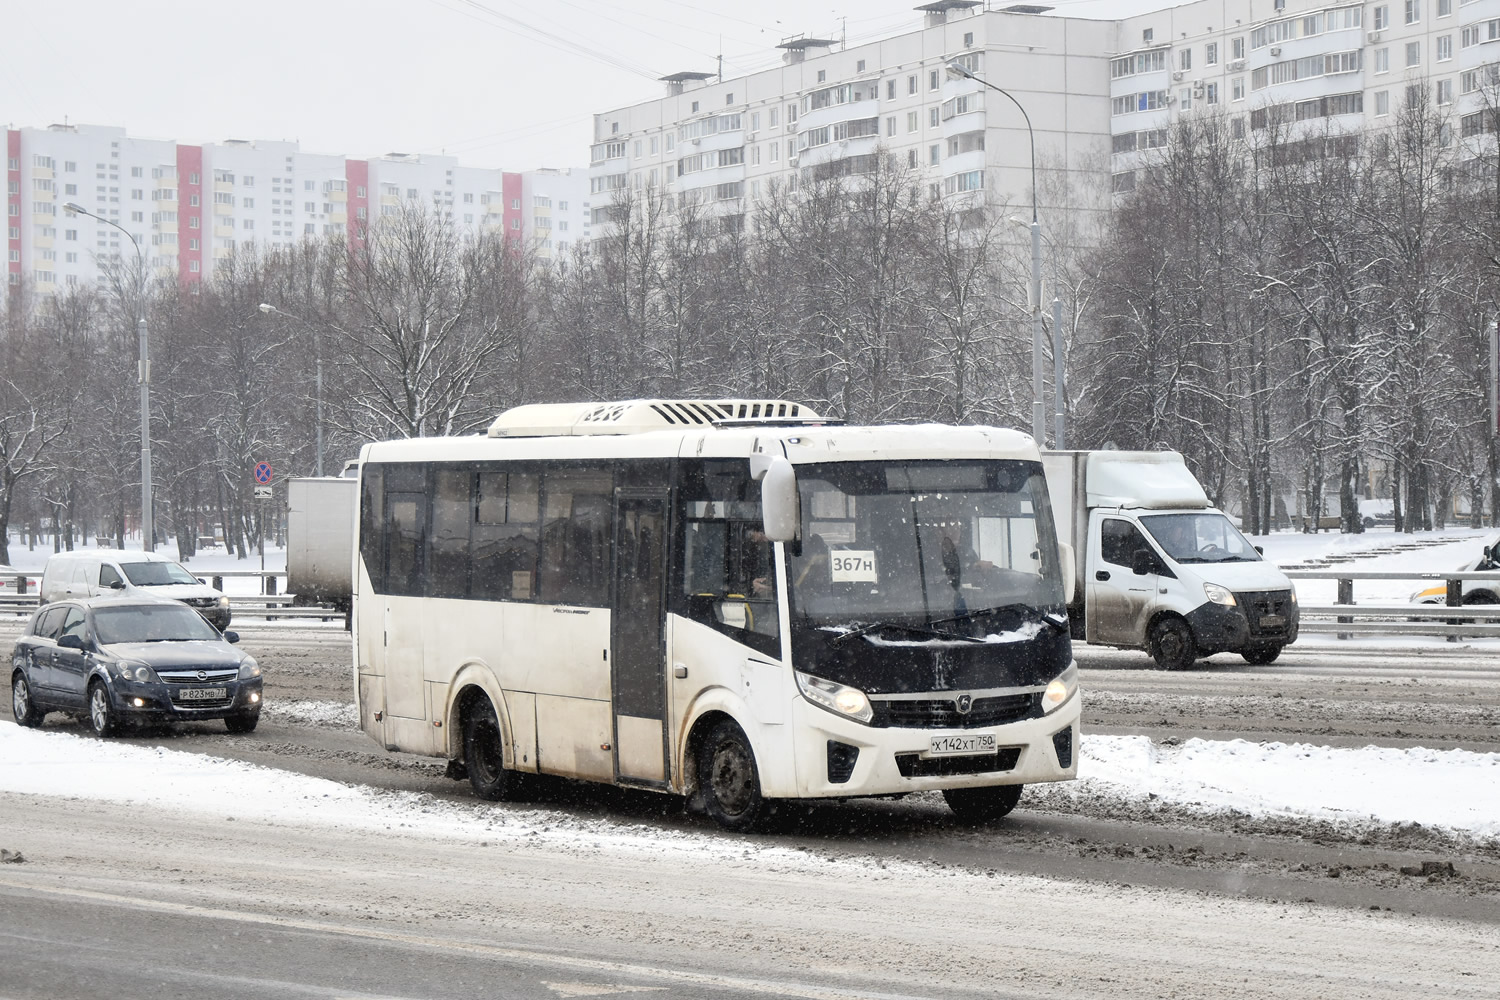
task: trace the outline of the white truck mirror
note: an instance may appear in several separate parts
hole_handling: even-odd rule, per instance
[[[799,517],[799,498],[794,468],[786,458],[781,456],[770,456],[761,479],[762,509],[765,534],[771,541],[790,542],[797,538]],[[756,468],[758,455],[752,455],[752,471]]]
[[[1070,542],[1059,540],[1059,556],[1065,584],[1065,605],[1072,605],[1075,595],[1075,551]]]

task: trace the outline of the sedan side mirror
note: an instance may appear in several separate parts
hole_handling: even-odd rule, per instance
[[[231,630],[227,630],[221,635],[226,642],[233,644],[238,643],[240,638],[238,632]]]
[[[60,636],[57,641],[57,647],[62,648],[83,651],[85,648],[83,637],[75,633],[69,633]]]

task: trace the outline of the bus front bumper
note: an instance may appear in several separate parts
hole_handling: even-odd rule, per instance
[[[976,729],[925,729],[869,726],[839,716],[799,698],[793,701],[791,726],[796,735],[795,772],[796,797],[853,797],[897,794],[917,791],[1070,780],[1077,777],[1082,692],[1076,692],[1067,703],[1046,716]],[[992,735],[995,748],[953,753],[935,753],[936,746]],[[779,790],[767,789],[766,794],[773,797]]]

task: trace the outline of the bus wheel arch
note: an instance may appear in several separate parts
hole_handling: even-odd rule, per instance
[[[753,745],[743,727],[731,716],[721,711],[712,711],[699,718],[693,729],[686,756],[688,768],[706,813],[723,828],[737,832],[750,832],[763,827],[770,811],[770,802],[763,795],[759,767]]]

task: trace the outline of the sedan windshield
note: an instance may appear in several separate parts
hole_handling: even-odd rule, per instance
[[[886,619],[929,622],[1017,604],[1042,610],[1061,610],[1063,589],[1050,510],[1040,465],[1031,461],[959,461],[865,462],[832,463],[798,467],[803,544],[789,562],[793,616],[807,622],[857,627]]]
[[[1142,516],[1141,521],[1171,558],[1179,563],[1248,562],[1260,561],[1261,557],[1250,543],[1221,512],[1206,513],[1183,513]]]
[[[97,609],[94,613],[95,636],[100,644],[171,641],[217,640],[221,634],[195,611],[185,606],[164,605],[143,605]]]
[[[135,586],[153,586],[179,584],[195,584],[200,582],[180,565],[170,562],[127,562],[121,564],[121,568],[131,584]]]

